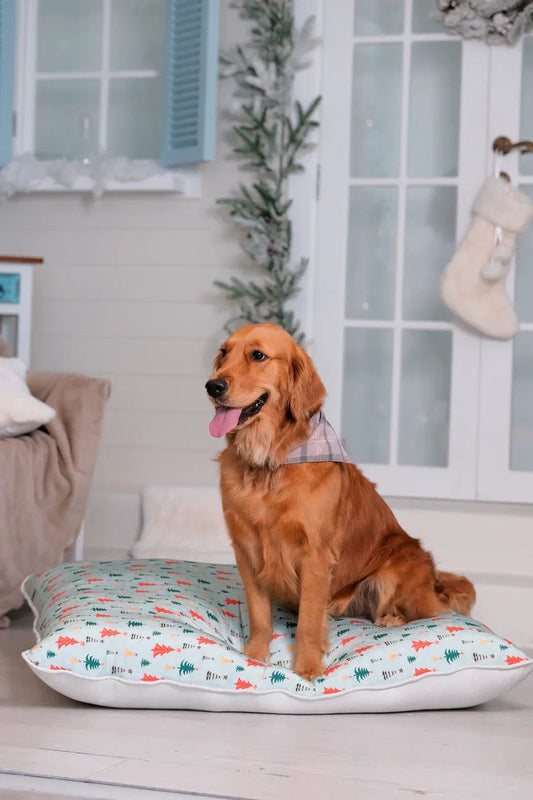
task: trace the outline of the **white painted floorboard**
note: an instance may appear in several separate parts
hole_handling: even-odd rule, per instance
[[[16,615],[11,628],[0,632],[0,800],[23,800],[27,797],[100,798],[109,800],[167,798],[234,798],[256,800],[342,800],[346,799],[385,800],[423,796],[437,800],[500,800],[505,797],[521,800],[533,799],[533,680],[527,679],[507,695],[472,710],[372,715],[292,716],[93,708],[64,698],[41,683],[22,662],[19,653],[33,643],[30,614],[22,611]]]

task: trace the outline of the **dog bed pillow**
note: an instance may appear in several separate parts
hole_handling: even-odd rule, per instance
[[[280,608],[275,609],[270,662],[265,664],[252,660],[242,653],[249,630],[244,592],[236,566],[155,559],[149,560],[78,562],[63,564],[26,578],[22,588],[35,614],[36,645],[21,655],[35,674],[53,689],[73,699],[105,706],[292,713],[373,712],[467,707],[482,703],[513,687],[531,671],[533,662],[509,641],[501,638],[480,622],[454,614],[414,621],[400,628],[381,628],[364,619],[336,618],[330,621],[330,650],[325,657],[325,674],[311,683],[291,671],[297,621],[295,615]]]

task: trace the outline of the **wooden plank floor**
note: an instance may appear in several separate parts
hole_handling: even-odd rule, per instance
[[[479,708],[469,710],[373,715],[292,716],[168,711],[104,709],[76,703],[50,690],[33,675],[20,658],[20,652],[34,643],[29,612],[18,612],[11,628],[0,632],[0,799],[21,800],[46,792],[50,797],[125,798],[129,800],[177,797],[249,798],[255,800],[321,800],[325,798],[379,800],[423,796],[437,800],[490,800],[505,797],[521,800],[533,799],[533,679],[526,680],[508,694]]]

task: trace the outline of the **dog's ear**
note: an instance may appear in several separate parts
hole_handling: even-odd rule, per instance
[[[305,421],[311,418],[322,406],[326,393],[325,388],[317,372],[311,359],[302,347],[297,345],[290,364],[291,372],[291,383],[288,406],[289,415],[296,421]]]

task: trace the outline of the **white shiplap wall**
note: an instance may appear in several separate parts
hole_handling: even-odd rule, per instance
[[[198,200],[181,199],[175,195],[134,193],[106,195],[98,201],[77,194],[39,194],[17,197],[0,208],[0,252],[44,257],[44,265],[35,269],[32,368],[56,371],[76,371],[112,379],[113,389],[108,408],[87,523],[87,544],[105,542],[119,546],[134,539],[138,525],[139,489],[146,484],[215,484],[218,475],[212,458],[220,447],[208,434],[210,410],[203,387],[229,311],[213,282],[239,272],[245,263],[228,222],[215,201],[233,190],[239,178],[236,161],[229,157],[227,110],[231,102],[231,81],[220,82],[217,160],[202,166],[202,197]],[[243,39],[243,26],[226,0],[222,0],[221,46]]]
[[[201,200],[186,200],[167,195],[109,195],[96,202],[76,195],[35,195],[13,199],[0,208],[0,252],[42,256],[46,264],[36,268],[33,334],[33,369],[72,370],[111,378],[113,387],[87,518],[86,537],[89,550],[111,548],[123,551],[131,545],[140,527],[140,488],[147,484],[215,485],[218,475],[213,458],[220,446],[207,434],[210,411],[203,387],[228,311],[212,281],[239,272],[245,264],[231,229],[216,207],[216,199],[232,190],[240,176],[225,139],[228,126],[226,114],[231,102],[231,82],[221,82],[220,93],[219,136],[216,161],[202,167],[203,183]],[[392,504],[403,526],[433,549],[440,566],[476,573],[499,573],[531,583],[533,575],[533,507],[403,500]],[[243,39],[243,26],[229,8],[229,0],[222,0],[221,41],[224,46]],[[298,0],[305,10],[309,0]]]

